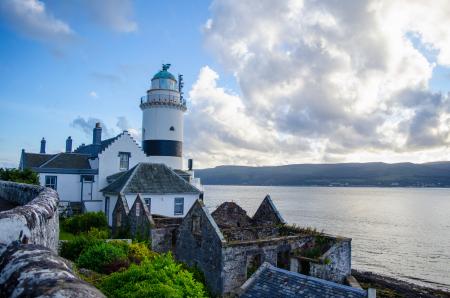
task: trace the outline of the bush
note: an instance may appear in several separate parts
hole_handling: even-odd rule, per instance
[[[87,232],[87,236],[92,238],[99,239],[107,239],[110,237],[110,233],[109,229],[101,229],[94,227],[93,227]]]
[[[170,254],[156,256],[151,260],[145,259],[138,265],[133,264],[126,270],[114,273],[103,279],[100,285],[100,289],[109,297],[206,297],[206,293],[202,284],[194,279],[192,274],[186,270],[182,269],[182,265],[175,262]]]
[[[143,260],[147,259],[151,259],[157,256],[158,254],[150,250],[146,244],[144,243],[133,243],[129,245],[128,258],[131,262],[138,264],[142,262]]]
[[[92,246],[94,246],[101,242],[101,241],[96,239],[84,236],[78,236],[73,239],[74,240],[67,241],[62,243],[60,250],[60,256],[67,259],[74,261],[77,260],[81,253],[86,249]]]
[[[102,242],[92,246],[91,246],[82,251],[76,262],[79,267],[84,268],[90,269],[100,273],[110,273],[111,267],[112,263],[116,265],[112,267],[118,270],[121,266],[124,267],[128,266],[128,261],[127,256],[124,250],[120,247],[116,246],[110,243]]]
[[[39,179],[38,174],[34,172],[29,169],[22,170],[14,169],[6,169],[0,168],[0,180],[16,182],[20,183],[24,183],[36,185],[39,185]]]
[[[88,232],[92,228],[96,228],[102,230],[109,230],[106,215],[102,211],[98,212],[88,212],[71,217],[63,220],[61,224],[63,228],[66,232],[69,232],[74,234],[78,234]]]

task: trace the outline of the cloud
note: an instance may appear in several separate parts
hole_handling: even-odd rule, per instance
[[[430,6],[420,1],[281,1],[235,2],[216,0],[211,6],[212,15],[203,28],[206,46],[224,67],[234,75],[239,87],[238,94],[220,87],[219,74],[207,67],[202,69],[189,95],[192,103],[187,120],[187,133],[191,129],[195,132],[186,141],[191,154],[201,156],[205,165],[225,163],[256,164],[274,164],[299,162],[344,161],[364,161],[369,160],[394,161],[419,155],[426,160],[440,158],[436,156],[423,157],[422,152],[446,148],[449,143],[448,132],[450,112],[448,95],[430,92],[428,85],[436,65],[448,65],[450,37],[448,16],[450,5],[445,0]]]
[[[90,91],[92,92],[89,92],[89,95],[90,97],[95,99],[98,98],[98,94],[94,91]]]
[[[55,17],[50,13],[48,12],[44,3],[38,0],[5,0],[0,2],[0,13],[8,22],[13,28],[30,38],[43,41],[57,41],[70,38],[74,33],[70,26],[63,21]]]
[[[138,28],[138,24],[132,19],[133,15],[133,6],[132,1],[128,0],[86,0],[82,3],[87,6],[87,12],[90,18],[94,22],[112,29],[117,32],[126,33],[135,32]]]
[[[105,123],[101,120],[97,118],[93,118],[89,117],[89,118],[78,117],[71,122],[71,126],[79,129],[83,131],[86,135],[90,137],[96,124],[96,123],[100,123],[102,128],[102,138],[106,138],[111,137],[114,135],[114,131],[109,129]]]
[[[140,142],[142,138],[141,135],[140,130],[136,128],[134,128],[130,125],[128,120],[126,117],[122,116],[121,116],[117,118],[117,121],[116,126],[122,131],[128,131],[129,133],[135,140]]]

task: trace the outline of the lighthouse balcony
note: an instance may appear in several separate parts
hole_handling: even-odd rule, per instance
[[[141,97],[140,100],[141,102],[140,107],[143,108],[154,106],[171,106],[181,108],[182,110],[186,110],[186,101],[182,98],[181,101],[179,96],[165,95],[156,95],[152,94],[154,95],[146,95]]]

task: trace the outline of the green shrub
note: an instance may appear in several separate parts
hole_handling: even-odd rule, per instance
[[[68,232],[75,234],[86,233],[92,228],[96,228],[102,230],[107,230],[109,229],[106,216],[103,212],[88,212],[81,214],[65,219],[61,222],[63,229]]]
[[[76,261],[77,266],[84,268],[90,269],[100,273],[111,273],[106,270],[111,264],[116,263],[120,264],[120,266],[127,266],[128,264],[127,254],[125,252],[122,248],[112,244],[104,242],[101,242],[97,244],[89,247],[82,251],[82,252]],[[116,268],[117,271],[120,268]]]
[[[102,291],[109,297],[206,297],[206,293],[202,284],[194,279],[192,274],[186,270],[182,269],[182,265],[175,262],[169,253],[164,255],[159,255],[150,260],[146,259],[138,265],[132,264],[127,270],[116,272],[103,279],[99,286]]]
[[[0,180],[17,182],[20,183],[24,183],[36,185],[39,185],[39,178],[38,174],[34,172],[29,169],[22,170],[14,169],[6,169],[0,168]]]
[[[146,244],[144,243],[133,243],[129,245],[128,258],[131,262],[138,264],[142,262],[143,260],[147,259],[151,259],[157,256],[158,254],[150,250]]]
[[[60,256],[67,259],[74,261],[78,258],[83,251],[89,247],[96,245],[101,242],[100,240],[84,236],[76,236],[73,240],[67,241],[62,243],[60,250]]]
[[[110,233],[109,229],[101,229],[94,227],[93,227],[87,232],[87,236],[90,237],[97,239],[107,239],[110,237]]]

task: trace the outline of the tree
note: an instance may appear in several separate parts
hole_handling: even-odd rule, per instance
[[[28,169],[23,170],[13,169],[0,168],[0,180],[17,182],[20,183],[25,183],[30,184],[39,185],[39,179],[38,174]]]

